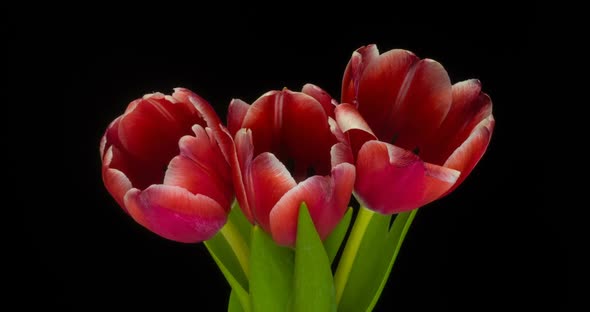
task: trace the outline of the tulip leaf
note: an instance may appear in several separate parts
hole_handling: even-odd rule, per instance
[[[337,295],[338,311],[371,311],[377,302],[387,280],[406,234],[413,220],[417,210],[398,214],[390,227],[390,221],[394,216],[380,214],[361,207],[349,238],[347,242],[335,276],[335,280]]]
[[[330,263],[332,263],[335,258],[349,227],[352,217],[353,210],[350,206],[343,218],[329,236],[325,239],[324,243],[324,247],[328,256]]]
[[[243,213],[236,199],[232,205],[231,212],[229,215],[229,221],[234,223],[244,241],[248,243],[250,242],[250,237],[252,230],[252,225]]]
[[[244,309],[243,309],[239,299],[236,294],[236,292],[232,290],[230,294],[230,296],[228,306],[228,312],[244,312]]]
[[[244,224],[240,218],[241,211],[235,204],[229,215],[227,223],[224,226],[214,237],[204,242],[208,250],[238,298],[244,310],[249,311],[250,304],[248,294],[249,248],[246,241],[243,236],[243,232],[248,231],[247,226],[253,228],[249,224]]]
[[[306,204],[302,202],[299,212],[296,241],[294,277],[294,300],[293,312],[316,312],[336,311],[335,293],[330,261],[327,255],[321,240],[309,213]]]
[[[290,299],[293,289],[294,254],[292,249],[277,245],[268,234],[263,231],[259,226],[255,226],[252,233],[251,243],[250,272],[250,279],[249,283],[250,291],[250,298],[253,312],[258,312],[287,311]]]

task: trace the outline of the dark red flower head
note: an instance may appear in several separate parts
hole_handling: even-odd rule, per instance
[[[342,87],[342,104],[335,109],[336,120],[341,129],[346,133],[356,161],[357,177],[355,184],[355,195],[365,206],[382,213],[396,213],[420,207],[452,191],[465,179],[486,151],[495,123],[492,113],[492,103],[488,95],[481,91],[481,83],[477,80],[468,80],[451,85],[448,74],[441,64],[429,59],[420,59],[411,52],[404,50],[393,50],[380,54],[375,45],[368,45],[355,51],[345,70]]]
[[[235,142],[235,152],[232,167],[237,198],[242,209],[251,222],[258,224],[273,236],[274,240],[280,244],[293,246],[296,234],[298,210],[302,202],[306,202],[315,225],[321,237],[325,238],[339,222],[347,208],[353,186],[355,174],[351,152],[347,145],[339,141],[337,137],[344,138],[332,118],[335,102],[329,95],[314,85],[306,85],[301,93],[287,90],[267,92],[250,105],[240,100],[233,100],[230,105],[228,116],[228,127]]]
[[[205,100],[187,89],[177,88],[171,96],[158,93],[148,94],[130,103],[124,114],[115,119],[108,127],[101,141],[100,148],[103,181],[107,189],[121,207],[143,226],[166,238],[181,242],[198,242],[210,238],[225,224],[233,196],[230,167],[218,142],[219,133],[224,130],[215,112]]]

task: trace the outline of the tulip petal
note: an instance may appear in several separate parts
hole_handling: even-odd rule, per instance
[[[301,182],[295,187],[290,190],[280,199],[272,209],[270,213],[270,227],[273,238],[279,245],[294,246],[297,230],[297,224],[299,209],[302,202],[306,202],[314,224],[322,240],[326,238],[336,226],[343,216],[346,211],[355,180],[355,169],[353,165],[347,163],[343,163],[333,168],[330,176],[313,176]]]
[[[204,129],[199,125],[194,125],[192,129],[195,136],[185,136],[180,139],[179,143],[180,153],[189,158],[207,171],[211,173],[211,176],[216,176],[225,187],[228,193],[232,192],[228,188],[227,185],[231,185],[231,170],[228,161],[224,158],[220,157],[223,149],[221,144],[218,139],[220,136],[215,135],[216,131],[209,128]],[[232,144],[230,139],[228,144]]]
[[[341,104],[336,108],[335,113],[336,118],[339,128],[348,136],[348,140],[353,152],[353,155],[357,155],[362,145],[369,140],[375,140],[376,137],[371,129],[359,112],[353,105],[345,103],[346,104]]]
[[[113,155],[115,148],[111,146],[112,147],[108,148],[103,159],[103,163],[102,174],[103,182],[107,190],[125,212],[128,212],[124,204],[124,197],[127,192],[132,188],[132,184],[128,177],[120,170],[110,167],[112,163],[113,159]]]
[[[454,186],[461,174],[459,171],[452,169],[428,163],[425,163],[425,192],[422,201],[418,207],[425,205],[439,198],[444,194],[445,194]]]
[[[250,105],[243,101],[239,99],[232,99],[229,106],[227,116],[227,121],[228,129],[232,136],[235,136],[236,132],[241,128],[245,117],[250,107]]]
[[[354,160],[351,148],[347,145],[343,143],[338,143],[334,145],[333,145],[331,149],[331,166],[334,167],[342,163],[347,163],[354,164]]]
[[[325,91],[319,87],[315,85],[309,83],[304,85],[301,92],[310,96],[317,100],[322,106],[327,116],[334,118],[334,109],[338,103]]]
[[[461,172],[461,174],[457,181],[454,185],[447,193],[452,191],[461,184],[470,173],[482,157],[488,147],[494,127],[495,121],[493,115],[489,115],[486,119],[482,120],[475,128],[470,135],[451,155],[444,164],[444,167],[452,168]]]
[[[448,74],[441,64],[428,58],[416,63],[406,78],[398,97],[396,105],[389,119],[392,125],[391,129],[396,138],[395,145],[410,150],[418,148],[423,149],[445,118],[451,106],[452,100],[452,88]]]
[[[161,185],[153,185],[142,191],[135,189],[130,190],[125,197],[125,203],[131,216],[139,223],[153,232],[168,239],[180,242],[191,243],[200,242],[214,236],[226,222],[227,215],[224,209],[214,200],[204,195],[199,194],[195,195],[180,187]]]
[[[316,173],[323,175],[330,173],[329,149],[338,141],[330,131],[330,127],[327,116],[320,103],[310,96],[302,93],[284,90],[268,92],[253,103],[247,113],[243,123],[242,128],[251,128],[256,155],[264,152],[271,151],[280,159],[288,160],[294,164],[295,176],[299,176],[310,168],[314,169]],[[297,142],[297,144],[285,144],[285,142]],[[301,121],[305,121],[304,126]]]
[[[171,96],[176,99],[182,103],[191,104],[198,114],[200,119],[204,120],[204,123],[197,123],[204,127],[207,126],[216,129],[221,122],[217,114],[211,105],[204,99],[195,93],[185,88],[174,88],[174,92]],[[191,127],[194,123],[190,123]],[[187,107],[191,107],[189,104]]]
[[[265,152],[257,156],[252,162],[251,168],[248,173],[248,181],[251,185],[252,192],[248,194],[253,212],[257,222],[266,232],[270,231],[269,218],[269,214],[271,210],[283,195],[291,189],[295,187],[297,184],[287,169],[272,153]]]
[[[358,89],[358,110],[379,139],[385,142],[391,142],[394,137],[395,131],[394,126],[391,121],[398,109],[398,98],[403,97],[404,91],[407,89],[405,81],[407,76],[414,64],[418,62],[418,58],[412,53],[406,50],[394,49],[380,55],[367,65],[360,79]]]
[[[355,184],[355,195],[361,204],[370,209],[385,214],[391,214],[411,210],[419,207],[423,200],[425,183],[425,165],[416,155],[411,152],[381,141],[368,141],[360,149],[356,165],[357,177]]]
[[[255,220],[253,216],[247,194],[252,191],[247,188],[245,178],[248,176],[247,171],[252,161],[254,148],[252,140],[252,134],[250,129],[240,129],[235,136],[235,151],[232,155],[231,162],[232,177],[238,203],[239,203],[240,207],[250,222],[254,224]],[[230,133],[225,132],[226,136]]]
[[[182,123],[175,117],[188,113],[186,106],[174,104],[163,97],[151,96],[141,100],[134,108],[123,115],[119,123],[118,132],[118,137],[123,148],[131,155],[135,158],[144,162],[150,167],[143,170],[156,170],[156,168],[162,168],[167,164],[170,159],[178,153],[178,139],[184,135],[190,134],[190,128],[199,118],[193,118],[194,122],[189,122],[185,119],[191,119],[186,117],[182,118],[184,122]]]
[[[379,52],[375,44],[369,44],[371,45],[364,46],[356,50],[352,55],[343,75],[342,90],[342,103],[348,103],[353,104],[356,108],[358,105],[356,97],[358,93],[358,84],[363,73],[367,66],[379,56]]]
[[[450,110],[442,124],[430,141],[421,152],[420,156],[426,161],[442,165],[453,152],[457,148],[466,140],[475,127],[483,120],[492,114],[492,103],[490,98],[486,94],[481,92],[481,83],[475,79],[456,83],[452,88],[453,94],[453,102]]]

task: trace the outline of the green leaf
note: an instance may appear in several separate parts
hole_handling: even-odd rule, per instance
[[[235,291],[232,290],[230,294],[230,296],[228,306],[228,312],[244,312],[244,308],[243,310],[240,302],[235,292]]]
[[[231,211],[228,218],[229,222],[232,222],[236,227],[244,241],[248,243],[251,241],[251,234],[253,226],[248,220],[242,211],[237,200],[234,200]]]
[[[245,219],[239,208],[234,205],[227,222],[223,228],[214,237],[209,240],[204,242],[212,257],[222,272],[245,311],[250,311],[250,303],[248,293],[249,286],[248,281],[249,263],[249,248],[244,239],[243,232],[248,230],[247,227],[253,228],[248,224],[244,224],[241,218]]]
[[[298,220],[295,255],[294,284],[294,312],[316,312],[336,311],[335,292],[330,262],[307,208],[306,204],[302,203],[300,207]]]
[[[324,247],[328,256],[330,262],[331,264],[334,260],[345,236],[349,227],[351,221],[353,210],[351,206],[347,211],[342,219],[330,235],[325,239],[324,243]]]
[[[268,234],[258,226],[254,226],[252,234],[250,266],[250,296],[253,312],[262,312],[287,311],[291,294],[293,290],[294,253],[291,249],[277,245]]]
[[[338,311],[371,311],[375,305],[387,280],[403,241],[417,210],[398,214],[390,228],[391,215],[382,215],[361,207],[336,272],[335,281],[337,291]]]

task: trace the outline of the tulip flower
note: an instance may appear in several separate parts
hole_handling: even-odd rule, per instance
[[[356,163],[357,177],[354,189],[355,196],[366,207],[384,214],[392,214],[415,209],[446,195],[463,182],[484,154],[491,138],[495,122],[492,113],[492,103],[489,96],[481,91],[481,83],[477,80],[468,80],[451,85],[448,74],[440,63],[429,59],[420,59],[411,52],[404,50],[393,50],[380,54],[375,44],[355,50],[345,70],[342,86],[342,104],[335,109],[337,123],[349,140]]]
[[[198,242],[209,239],[225,224],[233,196],[233,191],[230,167],[217,139],[219,133],[223,130],[220,121],[212,107],[203,99],[187,89],[177,88],[171,96],[158,93],[148,94],[131,102],[124,113],[113,121],[108,127],[100,143],[103,182],[106,188],[120,206],[137,222],[148,229],[165,238],[180,242]]]
[[[301,93],[288,90],[267,92],[250,105],[238,99],[233,100],[230,104],[228,114],[228,128],[234,140],[235,148],[232,163],[232,169],[237,199],[245,215],[253,224],[257,224],[270,234],[279,245],[294,246],[297,229],[298,212],[301,202],[306,202],[313,222],[321,238],[326,238],[343,216],[346,211],[354,183],[355,169],[352,163],[352,153],[348,145],[339,141],[343,136],[332,117],[336,102],[318,87],[306,85]]]

